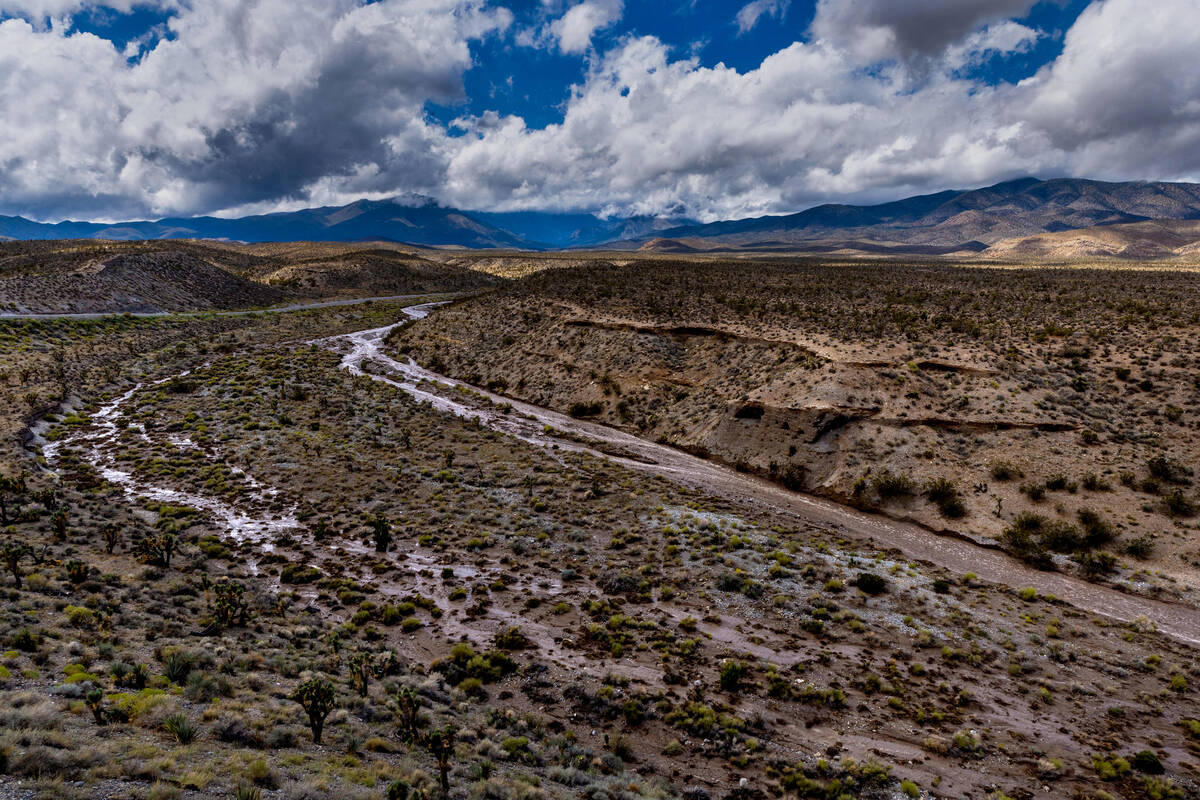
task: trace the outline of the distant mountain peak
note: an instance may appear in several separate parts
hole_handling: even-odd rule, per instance
[[[795,214],[701,224],[685,218],[660,216],[604,216],[583,212],[475,212],[441,206],[433,197],[411,193],[378,200],[362,199],[346,205],[229,219],[202,217],[107,224],[84,222],[38,223],[19,217],[0,217],[0,239],[218,239],[236,241],[390,241],[426,247],[557,249],[607,246],[625,248],[653,240],[670,240],[670,248],[702,250],[736,249],[823,252],[845,251],[932,254],[974,251],[1003,241],[1044,234],[1153,220],[1200,220],[1200,184],[1145,182],[1114,183],[1070,178],[1041,179],[1023,176],[973,190],[949,190],[868,206],[825,204]]]
[[[1009,239],[1043,233],[1136,222],[1151,219],[1200,219],[1200,184],[1149,182],[1145,181],[1116,183],[1071,178],[1041,179],[1026,176],[977,189],[923,195],[872,206],[820,205],[797,214],[681,227],[658,232],[654,235],[704,249],[744,248],[824,252],[835,245],[840,249],[874,252],[883,246],[896,253],[959,252]]]

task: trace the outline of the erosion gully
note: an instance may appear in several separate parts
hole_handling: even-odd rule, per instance
[[[1161,633],[1200,648],[1200,609],[1129,594],[1061,573],[1036,570],[1002,552],[955,536],[940,534],[921,526],[865,513],[824,499],[798,493],[667,446],[657,444],[613,428],[484,391],[423,368],[410,360],[400,361],[386,354],[383,342],[393,329],[426,317],[440,302],[404,307],[405,319],[394,324],[310,342],[341,354],[341,369],[387,384],[440,411],[479,421],[482,425],[540,447],[587,454],[739,502],[767,507],[835,534],[900,551],[907,559],[930,562],[954,573],[974,573],[980,580],[1008,586],[1034,587],[1040,594],[1052,594],[1080,610],[1123,622],[1149,622]],[[253,509],[239,509],[221,499],[151,485],[116,467],[112,454],[117,432],[115,421],[140,385],[106,405],[94,416],[98,423],[93,431],[79,434],[93,466],[128,495],[190,505],[208,511],[233,536],[268,547],[274,533],[300,527],[293,513],[270,514],[267,510],[280,493],[245,476],[254,488]],[[44,450],[48,462],[53,465],[58,446],[49,443]]]

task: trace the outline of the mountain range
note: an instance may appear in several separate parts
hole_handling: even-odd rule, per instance
[[[1042,180],[1025,178],[970,191],[947,191],[871,206],[823,205],[795,214],[665,229],[648,247],[663,250],[710,250],[731,249],[889,252],[925,254],[983,252],[1004,241],[1008,253],[1021,250],[1015,243],[1026,237],[1141,223],[1153,220],[1200,220],[1200,184],[1149,182],[1112,183],[1075,179]]]
[[[21,217],[0,217],[0,239],[218,239],[249,242],[296,241],[389,241],[429,247],[492,248],[540,250],[578,248],[642,249],[665,252],[716,252],[731,250],[921,254],[1035,254],[1068,257],[1098,255],[1131,258],[1161,257],[1196,252],[1200,226],[1146,226],[1151,222],[1200,220],[1200,184],[1153,182],[1111,183],[1087,180],[1022,178],[975,190],[946,191],[870,206],[826,204],[794,214],[708,223],[669,217],[606,217],[584,213],[524,212],[476,212],[444,207],[428,198],[415,196],[231,219],[206,216],[108,224],[89,222],[38,223]],[[1053,240],[1024,243],[1027,238],[1048,236]]]

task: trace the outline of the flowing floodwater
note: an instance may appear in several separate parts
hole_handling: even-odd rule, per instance
[[[69,444],[81,448],[85,459],[107,482],[120,488],[129,500],[147,499],[166,504],[189,506],[208,513],[228,532],[243,540],[259,545],[264,550],[272,550],[274,537],[282,531],[299,527],[294,505],[285,513],[273,514],[268,509],[279,504],[280,492],[273,487],[265,486],[240,469],[231,470],[250,487],[246,495],[248,509],[239,508],[221,499],[200,494],[156,485],[120,468],[115,455],[121,430],[118,422],[126,405],[145,385],[140,383],[100,408],[91,418],[92,424],[90,428],[58,442],[47,443],[42,449],[49,467],[56,467],[61,446]],[[148,385],[153,386],[187,375],[189,371]],[[144,429],[137,425],[132,425],[138,430],[145,436]]]
[[[1042,594],[1052,594],[1085,611],[1124,622],[1148,621],[1163,633],[1193,645],[1200,645],[1200,609],[1128,594],[1063,574],[1038,571],[999,551],[958,537],[938,534],[920,526],[868,514],[822,499],[796,493],[755,477],[618,430],[480,390],[387,354],[383,346],[387,335],[397,327],[425,317],[440,303],[428,303],[404,308],[407,319],[391,325],[310,342],[342,354],[341,369],[390,385],[442,412],[479,421],[481,425],[541,447],[588,454],[734,500],[771,508],[832,532],[901,551],[908,560],[928,561],[956,574],[973,573],[984,581],[1012,586],[1031,586]],[[230,536],[269,549],[279,532],[300,528],[294,505],[282,514],[270,510],[280,507],[280,492],[239,471],[250,489],[241,507],[214,497],[158,486],[120,468],[115,457],[123,409],[142,387],[140,383],[93,414],[93,426],[62,441],[44,445],[45,460],[53,467],[63,443],[81,447],[86,458],[106,480],[121,488],[129,499],[145,498],[166,503],[186,505],[208,512]],[[410,559],[413,572],[427,566]]]
[[[1164,634],[1193,645],[1200,645],[1200,609],[1129,594],[1061,573],[1038,571],[1001,551],[956,536],[939,534],[921,526],[861,512],[827,500],[793,492],[761,479],[600,424],[578,420],[564,414],[494,394],[422,368],[410,360],[402,362],[384,353],[383,341],[393,329],[428,315],[437,302],[403,309],[409,320],[320,342],[343,354],[342,368],[391,385],[440,410],[463,417],[478,419],[481,424],[539,446],[553,445],[562,450],[583,452],[734,500],[768,506],[829,531],[899,550],[910,560],[928,561],[957,574],[973,573],[982,580],[1003,585],[1035,588],[1041,594],[1052,594],[1082,610],[1124,622],[1148,621]],[[466,395],[462,401],[434,391],[438,385]],[[489,403],[470,403],[472,397]]]

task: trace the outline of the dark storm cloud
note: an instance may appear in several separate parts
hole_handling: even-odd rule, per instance
[[[878,0],[820,0],[812,27],[814,35],[828,40],[848,49],[863,49],[870,57],[906,56],[919,55],[928,57],[940,55],[948,46],[961,40],[983,24],[1024,15],[1038,0]]]

